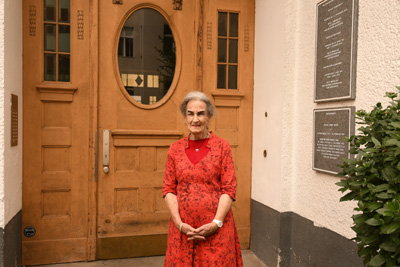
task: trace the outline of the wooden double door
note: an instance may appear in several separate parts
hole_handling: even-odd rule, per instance
[[[180,102],[189,91],[198,90],[207,94],[217,107],[217,116],[212,120],[211,131],[228,140],[232,147],[238,179],[237,198],[233,208],[242,248],[248,248],[250,236],[250,196],[251,172],[254,22],[254,1],[242,0],[197,0],[193,1],[151,0],[144,3],[136,0],[23,0],[23,49],[24,53],[23,82],[23,223],[23,265],[30,265],[165,254],[169,214],[164,203],[161,190],[166,155],[170,144],[188,134],[183,118],[179,111]],[[162,44],[165,49],[174,51],[172,74],[162,76],[159,65],[156,72],[147,62],[151,61],[144,50],[154,48],[145,32],[156,19],[148,19],[142,14],[132,21],[131,16],[144,10],[157,13],[164,23]],[[127,68],[129,58],[139,60],[139,67]],[[163,49],[154,49],[161,54]]]

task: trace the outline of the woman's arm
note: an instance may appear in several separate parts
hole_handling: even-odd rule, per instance
[[[179,208],[176,195],[172,193],[167,193],[165,197],[165,201],[170,213],[172,219],[176,228],[180,230],[182,233],[187,234],[191,233],[195,230],[192,226],[182,222],[179,212]],[[199,239],[203,239],[205,238],[201,238]]]
[[[219,228],[216,223],[212,222],[210,222],[210,223],[202,225],[202,226],[196,229],[195,228],[193,232],[188,232],[187,235],[191,237],[187,240],[205,240],[205,237],[210,235],[216,232]],[[228,195],[226,194],[222,194],[219,200],[219,202],[217,210],[215,217],[215,219],[222,221],[224,221],[225,218],[231,207],[232,202],[233,202],[232,198]]]
[[[167,193],[165,197],[165,202],[169,210],[170,214],[176,228],[177,227],[179,230],[182,223],[181,217],[180,217],[178,204],[176,195],[172,193]]]

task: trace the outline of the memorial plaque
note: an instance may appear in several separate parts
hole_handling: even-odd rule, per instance
[[[358,0],[326,0],[321,2],[317,6],[316,52],[315,87],[315,102],[319,102],[346,99],[355,99],[356,71],[357,34],[358,14]]]
[[[350,144],[345,138],[355,134],[355,107],[346,107],[344,108],[320,109],[314,109],[314,127],[313,158],[313,170],[335,174],[341,171],[341,168],[337,166],[342,164],[344,159],[350,159],[351,155],[349,154]]]
[[[17,146],[18,144],[18,96],[12,94],[11,97],[11,146]]]

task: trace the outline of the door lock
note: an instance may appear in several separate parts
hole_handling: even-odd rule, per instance
[[[108,166],[104,166],[103,168],[103,172],[107,174],[108,172],[109,174],[109,167]]]
[[[103,172],[107,174],[108,172],[109,174],[109,161],[110,163],[109,156],[109,130],[103,130]]]

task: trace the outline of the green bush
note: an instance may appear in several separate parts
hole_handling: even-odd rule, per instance
[[[342,170],[338,175],[344,177],[341,181],[336,184],[340,187],[339,191],[344,192],[348,191],[346,195],[342,197],[339,201],[357,201],[356,214],[352,216],[354,224],[352,228],[356,234],[355,240],[358,246],[358,254],[364,260],[364,264],[368,266],[400,266],[400,101],[397,93],[386,93],[386,97],[392,99],[385,109],[381,103],[377,103],[370,112],[360,110],[356,112],[357,124],[360,124],[359,133],[347,139],[351,147],[350,152],[355,157],[344,161],[341,166]]]

